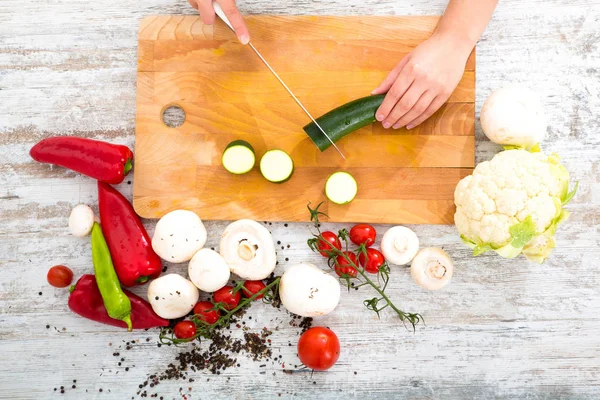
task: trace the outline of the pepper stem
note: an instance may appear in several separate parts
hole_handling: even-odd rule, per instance
[[[131,159],[127,159],[127,160],[124,166],[124,176],[128,174],[132,168],[133,167]]]
[[[147,276],[140,276],[136,281],[137,284],[142,284],[146,283],[149,279],[149,277]]]
[[[69,292],[72,293],[75,291],[76,287],[75,285],[71,285],[69,289]]]
[[[121,319],[123,321],[127,324],[128,331],[131,332],[133,328],[132,329],[132,324],[131,317],[129,314]]]

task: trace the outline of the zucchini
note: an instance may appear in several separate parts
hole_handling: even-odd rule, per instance
[[[241,140],[237,140],[230,143],[226,148],[222,156],[222,163],[226,170],[233,174],[244,174],[250,171],[254,167],[256,159],[254,149],[248,142]]]
[[[383,101],[385,94],[369,96],[357,99],[332,110],[316,119],[317,122],[333,142],[336,142],[346,135],[376,121],[375,113]],[[302,128],[322,152],[331,146],[331,142],[323,134],[315,123],[312,122]]]
[[[356,196],[358,189],[357,183],[353,176],[346,172],[336,172],[329,177],[325,186],[325,193],[328,199],[334,203],[343,205],[351,202]]]
[[[281,150],[275,149],[266,152],[261,159],[260,164],[260,170],[262,175],[269,181],[275,183],[282,183],[288,180],[291,176],[294,170],[294,166],[293,161],[287,153]]]

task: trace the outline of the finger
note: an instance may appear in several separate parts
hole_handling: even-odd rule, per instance
[[[408,123],[419,117],[423,112],[425,112],[436,96],[433,92],[429,91],[425,91],[411,109],[407,112],[394,123],[393,126],[394,129],[398,129],[404,126]]]
[[[237,8],[234,0],[217,0],[218,4],[220,5],[231,24],[238,38],[243,45],[249,43],[250,37],[249,32],[246,26],[243,18],[241,14]]]
[[[397,102],[386,118],[381,122],[386,129],[392,126],[414,106],[426,90],[426,87],[419,83],[413,81],[413,83]]]
[[[383,102],[376,112],[376,119],[379,121],[385,121],[394,107],[404,95],[414,81],[413,75],[408,73],[404,68],[393,84],[385,97]]]
[[[447,100],[445,97],[437,96],[432,102],[426,110],[418,117],[414,120],[408,123],[406,127],[407,129],[411,129],[419,125],[427,119],[438,110]]]
[[[408,61],[408,55],[399,62],[393,70],[389,73],[381,84],[375,89],[370,94],[382,94],[388,92],[402,70]]]
[[[211,25],[215,24],[215,19],[216,17],[212,3],[212,0],[198,0],[197,3],[199,12],[202,20],[204,24]]]
[[[196,1],[197,0],[188,0],[189,4],[194,8],[198,10],[198,5]]]

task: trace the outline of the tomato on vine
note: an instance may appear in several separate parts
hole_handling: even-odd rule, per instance
[[[213,297],[213,301],[215,304],[222,303],[223,307],[227,310],[232,310],[237,307],[241,299],[241,295],[240,291],[234,292],[234,287],[230,286],[224,286],[224,287],[214,292]]]
[[[332,251],[334,248],[340,250],[342,249],[341,243],[337,235],[330,231],[326,231],[321,233],[321,237],[326,241],[326,243],[322,240],[318,240],[317,244],[317,248],[322,256],[328,257],[327,251]]]
[[[363,244],[367,247],[369,247],[375,243],[376,235],[376,231],[374,227],[368,224],[358,224],[351,228],[349,235],[351,240],[354,244],[359,245]]]
[[[257,293],[265,289],[265,285],[262,281],[258,280],[252,281],[253,280],[248,280],[244,282],[242,289],[243,293],[246,298],[250,298]],[[259,294],[254,300],[260,299],[264,297],[264,294]]]
[[[174,328],[174,332],[175,336],[179,339],[188,339],[193,337],[196,333],[196,327],[194,323],[190,321],[186,320],[187,321],[181,321],[176,324]]]
[[[361,252],[358,257],[361,266],[368,272],[374,274],[378,272],[381,266],[385,263],[385,259],[382,253],[378,250],[371,248],[367,248],[366,251],[367,255]]]
[[[358,264],[357,258],[355,253],[349,252],[344,251],[342,255],[337,256],[335,260],[336,264],[334,269],[338,276],[347,275],[351,277],[356,277],[358,273],[357,269],[355,268]]]
[[[208,301],[201,301],[196,304],[193,309],[193,313],[197,316],[198,319],[203,321],[211,325],[215,323],[219,320],[220,316],[220,310],[213,310],[214,304]]]

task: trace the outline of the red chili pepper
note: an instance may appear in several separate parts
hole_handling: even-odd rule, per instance
[[[105,324],[124,328],[128,328],[125,322],[111,318],[106,309],[94,275],[86,274],[81,277],[74,286],[71,286],[71,293],[68,302],[69,308],[75,313],[85,318]],[[140,297],[124,289],[123,291],[130,300],[132,308],[131,314],[131,318],[133,329],[142,329],[169,326],[169,321],[158,316],[153,310],[150,304]]]
[[[138,216],[127,199],[115,189],[106,183],[98,182],[98,198],[100,219],[104,235],[110,251],[115,270],[120,281],[123,285],[128,287],[144,283],[159,276],[162,270],[162,261],[152,248],[151,240]]]
[[[36,144],[30,151],[30,155],[35,161],[57,165],[67,168],[106,183],[115,184],[121,183],[132,167],[133,153],[128,147],[90,139],[75,137],[62,137],[58,136],[45,139]]]

